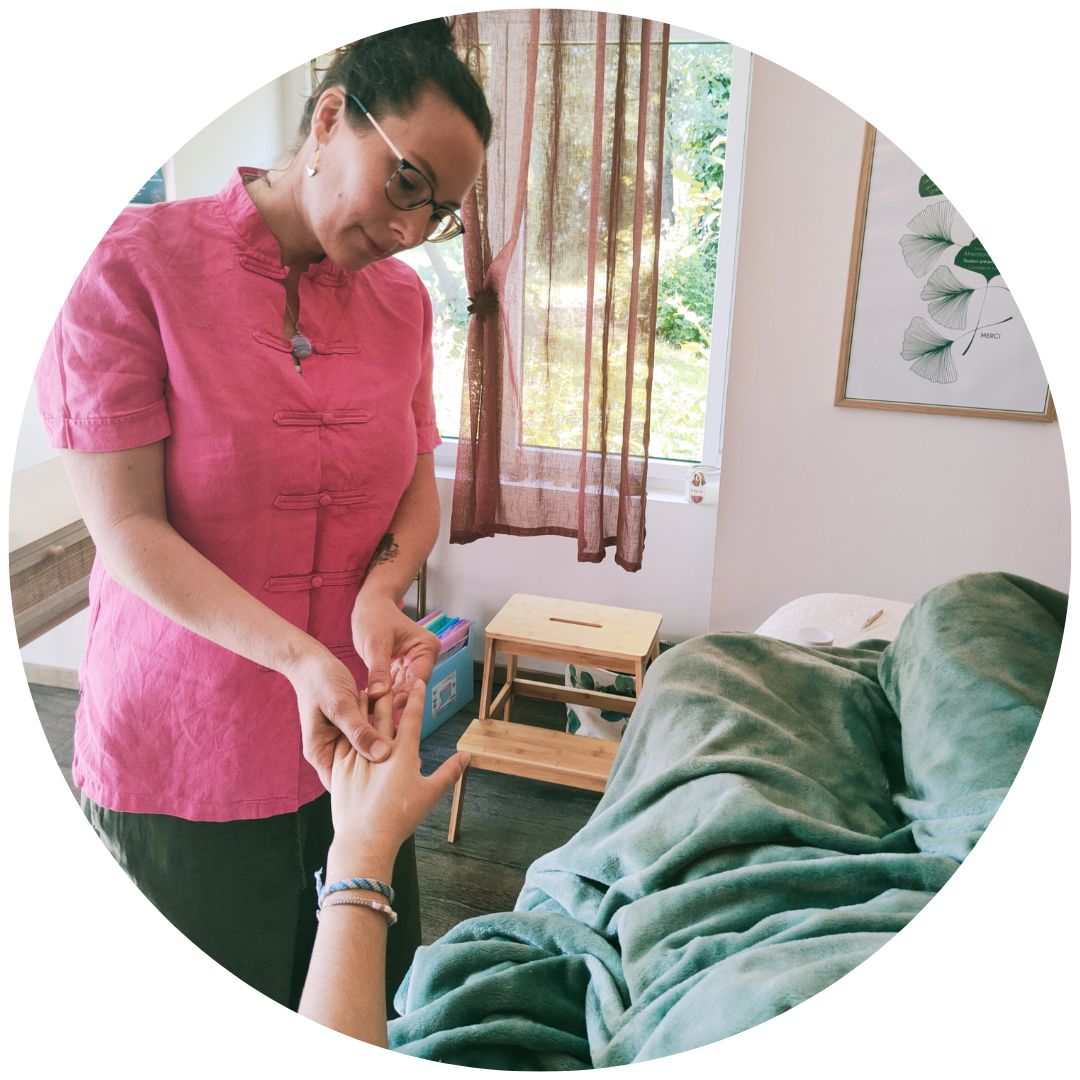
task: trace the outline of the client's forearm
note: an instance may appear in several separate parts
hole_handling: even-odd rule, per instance
[[[299,1008],[300,1014],[352,1037],[383,1047],[387,1046],[385,974],[387,926],[383,913],[363,906],[341,904],[324,907]]]

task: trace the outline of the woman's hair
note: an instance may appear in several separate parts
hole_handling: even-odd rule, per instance
[[[416,23],[361,39],[339,49],[334,60],[306,104],[299,131],[301,141],[308,136],[316,103],[325,90],[338,86],[360,99],[376,117],[389,113],[403,113],[413,108],[420,93],[429,86],[440,92],[472,122],[486,147],[491,140],[492,118],[482,89],[472,73],[455,53],[452,23],[443,17]],[[364,123],[363,115],[353,102],[348,102],[348,113],[357,127]]]

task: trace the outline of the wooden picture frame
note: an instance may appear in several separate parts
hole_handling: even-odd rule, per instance
[[[834,401],[837,406],[1046,422],[1057,419],[1043,368],[1014,300],[987,251],[933,181],[873,127],[867,123],[860,172],[839,365]]]

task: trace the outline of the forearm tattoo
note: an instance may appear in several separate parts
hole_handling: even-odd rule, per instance
[[[394,561],[399,553],[399,548],[395,541],[392,533],[387,533],[380,541],[376,548],[368,567],[369,571],[374,567],[383,563]]]

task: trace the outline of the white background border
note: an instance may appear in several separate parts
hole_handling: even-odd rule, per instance
[[[947,191],[1005,272],[1050,377],[1068,454],[1073,462],[1075,272],[1067,258],[1079,234],[1072,145],[1075,57],[1059,4],[953,3],[926,9],[911,4],[735,2],[715,6],[670,0],[663,5],[626,2],[617,9],[710,33],[780,63],[831,93],[883,131]],[[48,752],[23,680],[13,626],[3,619],[2,674],[7,693],[0,769],[6,842],[2,1059],[20,1075],[57,1075],[63,1067],[82,1077],[295,1076],[380,1068],[398,1075],[442,1075],[446,1068],[385,1055],[299,1019],[238,983],[180,937],[129,884],[85,824]],[[172,7],[123,2],[24,4],[6,9],[2,50],[5,123],[5,333],[9,375],[2,460],[10,462],[32,372],[49,327],[77,271],[132,191],[182,144],[232,103],[307,58],[392,23],[350,2],[229,4],[194,1]],[[828,1076],[1061,1075],[1070,1053],[1076,974],[1073,777],[1078,747],[1074,718],[1076,633],[1070,623],[1060,674],[1032,751],[990,832],[939,898],[908,929],[850,976],[779,1019],[678,1060],[679,1069],[744,1068],[754,1076]],[[667,1076],[673,1062],[633,1067],[644,1076]],[[948,103],[966,102],[962,143]],[[450,9],[423,0],[410,15],[436,15]]]

